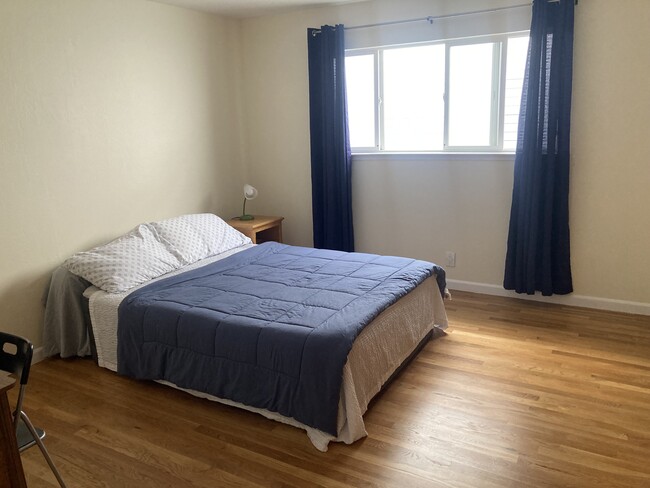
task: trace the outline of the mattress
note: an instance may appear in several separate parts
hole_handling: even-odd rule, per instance
[[[343,371],[343,380],[339,402],[338,433],[336,437],[302,424],[293,419],[267,410],[255,408],[195,391],[185,390],[195,395],[258,413],[267,417],[305,430],[316,448],[324,452],[331,441],[351,443],[367,435],[362,417],[371,399],[375,396],[390,377],[434,327],[447,328],[447,318],[435,278],[431,276],[408,294],[377,316],[360,334],[355,341]],[[113,371],[117,371],[117,334],[118,308],[122,300],[133,291],[117,294],[105,292],[94,287],[89,287],[84,294],[88,298],[92,329],[97,351],[98,364]],[[177,270],[174,274],[197,268],[229,256],[251,246],[247,245]]]

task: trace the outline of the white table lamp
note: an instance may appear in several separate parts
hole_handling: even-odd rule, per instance
[[[244,197],[242,214],[239,218],[239,220],[253,220],[255,216],[246,214],[246,201],[254,199],[258,196],[258,192],[256,188],[249,184],[245,184],[243,188]]]

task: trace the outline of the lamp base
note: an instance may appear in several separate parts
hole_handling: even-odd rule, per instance
[[[245,214],[238,217],[239,220],[244,221],[254,220],[255,217],[253,215],[247,214]]]

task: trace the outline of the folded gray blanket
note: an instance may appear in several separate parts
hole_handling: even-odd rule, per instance
[[[87,312],[84,304],[83,291],[90,286],[89,282],[60,266],[55,270],[45,291],[43,299],[45,308],[44,313],[43,348],[45,358],[59,353],[61,357],[86,356],[91,355],[91,350],[86,317]]]

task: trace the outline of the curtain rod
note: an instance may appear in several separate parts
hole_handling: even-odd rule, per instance
[[[391,21],[379,23],[369,24],[347,27],[343,28],[346,30],[351,30],[369,28],[382,26],[404,24],[426,21],[432,24],[436,20],[464,16],[480,14],[525,7],[529,7],[532,3],[525,3],[527,4],[522,4],[505,7],[496,8],[465,12],[450,14],[435,16],[430,16],[418,18],[396,21]]]
[[[529,7],[533,4],[532,3],[521,4],[504,7],[480,10],[434,16],[430,16],[418,18],[369,24],[354,26],[344,27],[344,30],[351,30],[403,24],[427,21],[431,24],[436,20],[487,13],[525,7]],[[313,36],[320,34],[321,30],[313,30],[312,33]],[[548,0],[549,3],[555,3],[561,0]],[[575,4],[578,5],[578,0],[575,0]]]

